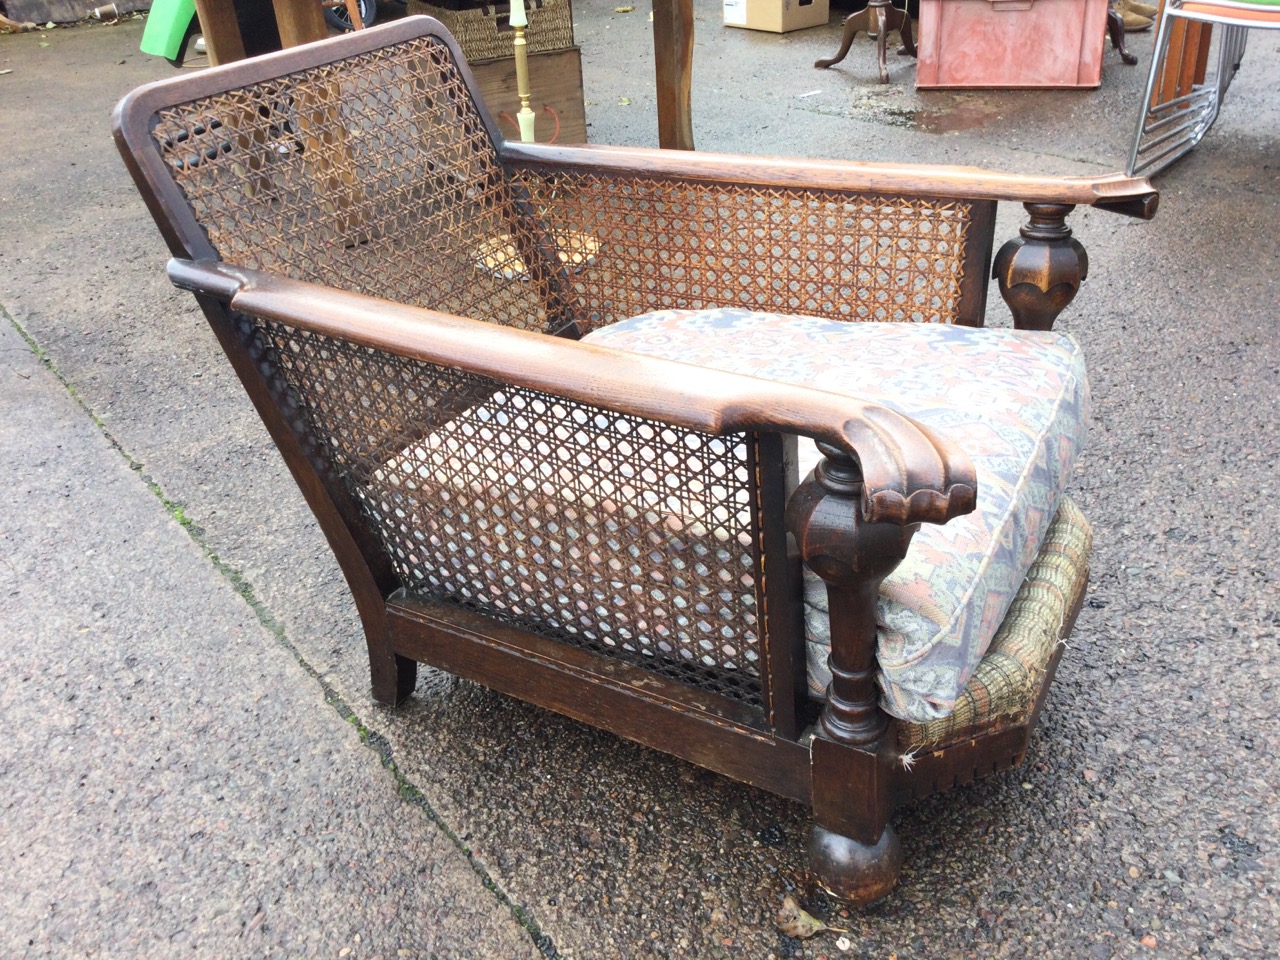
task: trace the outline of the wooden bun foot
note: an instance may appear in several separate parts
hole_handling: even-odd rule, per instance
[[[855,905],[865,905],[885,897],[896,884],[903,860],[900,843],[892,827],[887,824],[876,845],[867,845],[814,824],[811,830],[809,848],[811,871],[814,881],[831,895]]]

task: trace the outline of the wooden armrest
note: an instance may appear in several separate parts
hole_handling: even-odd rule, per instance
[[[868,521],[893,524],[942,523],[975,509],[977,473],[965,452],[904,415],[868,401],[517,330],[211,261],[170,260],[168,274],[177,287],[227,304],[234,310],[411,359],[448,366],[518,386],[715,435],[755,431],[801,434],[832,445],[856,459],[863,473],[862,511]]]
[[[1091,177],[1050,177],[996,173],[975,168],[902,163],[864,163],[821,160],[808,160],[608,146],[565,147],[507,141],[499,147],[503,160],[514,168],[606,175],[623,174],[725,184],[875,193],[902,196],[1086,205],[1146,220],[1155,216],[1159,196],[1147,179],[1118,173]]]

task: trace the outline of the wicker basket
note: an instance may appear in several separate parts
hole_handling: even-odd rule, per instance
[[[425,14],[440,20],[456,38],[465,57],[473,63],[513,57],[514,32],[509,26],[509,4],[491,4],[471,9],[450,9],[418,0],[407,0],[408,14]],[[530,0],[528,7],[527,48],[529,53],[550,52],[574,46],[571,0]]]

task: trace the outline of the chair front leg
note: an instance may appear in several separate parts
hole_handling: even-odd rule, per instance
[[[868,523],[862,518],[862,473],[853,459],[833,446],[819,445],[826,458],[794,494],[787,508],[787,522],[806,564],[827,584],[831,638],[830,667],[832,678],[811,750],[811,779],[815,822],[810,839],[811,870],[817,883],[835,896],[854,903],[868,903],[884,897],[895,885],[902,861],[899,842],[888,820],[892,812],[893,742],[886,736],[891,720],[880,708],[876,678],[876,605],[882,580],[902,561],[918,524]]]

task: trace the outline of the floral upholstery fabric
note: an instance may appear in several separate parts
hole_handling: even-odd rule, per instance
[[[1049,528],[1041,548],[988,649],[961,694],[954,711],[945,717],[922,724],[903,723],[897,726],[898,746],[905,752],[938,749],[964,739],[1024,724],[1034,708],[1062,639],[1063,626],[1082,599],[1088,583],[1092,533],[1089,523],[1069,496],[1064,496],[1056,517]]]
[[[892,715],[917,723],[947,716],[988,647],[1037,553],[1057,509],[1086,432],[1088,393],[1082,350],[1070,336],[1058,333],[890,323],[847,323],[722,308],[702,311],[664,311],[636,317],[593,332],[587,340],[620,349],[856,396],[883,404],[926,424],[964,449],[977,467],[978,509],[945,525],[923,524],[913,539],[907,557],[883,584],[878,610],[878,649],[883,707]],[[806,570],[805,601],[809,686],[815,696],[824,696],[828,681],[829,621],[824,584]],[[812,442],[801,437],[801,476],[821,458]]]

